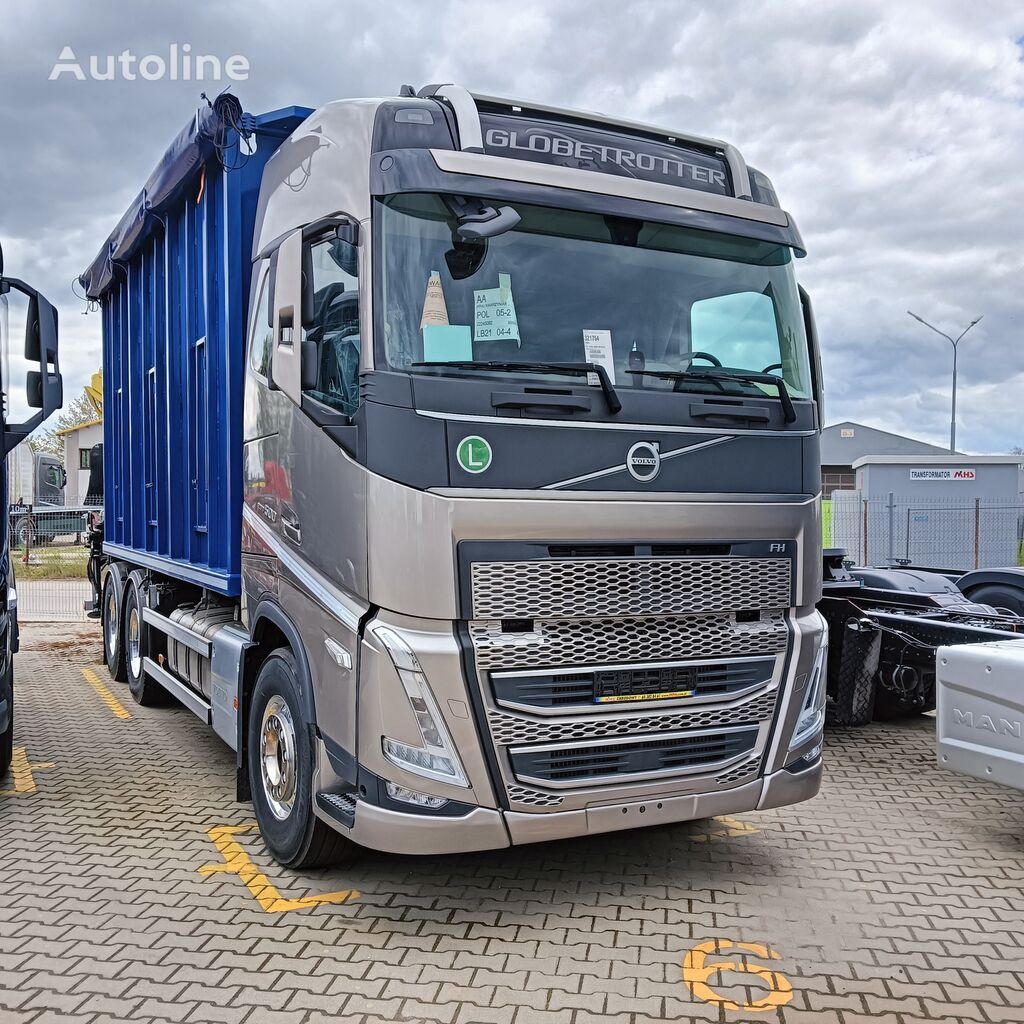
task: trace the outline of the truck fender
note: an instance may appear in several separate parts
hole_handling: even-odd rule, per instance
[[[1004,586],[1019,590],[1024,594],[1024,567],[1006,567],[1004,568],[981,569],[967,572],[957,578],[956,583],[959,589],[968,596],[970,590],[982,585],[992,584]]]
[[[244,678],[249,681],[250,669],[253,660],[259,656],[262,646],[260,642],[261,623],[270,623],[277,628],[284,637],[295,659],[303,703],[302,712],[307,725],[314,726],[316,721],[312,676],[307,655],[298,630],[294,624],[277,603],[268,599],[263,599],[257,605],[251,620],[250,635],[255,643],[246,651],[246,664],[244,668]],[[243,733],[246,714],[239,715],[239,731]]]
[[[1012,567],[969,571],[956,580],[956,586],[970,601],[1006,608],[1018,614],[1024,614],[1024,568]]]
[[[129,568],[122,562],[107,562],[101,571],[99,591],[101,600],[106,581],[108,576],[113,578],[115,590],[117,595],[118,615],[120,616],[123,605],[123,596]]]

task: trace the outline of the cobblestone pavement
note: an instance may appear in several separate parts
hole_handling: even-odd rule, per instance
[[[100,639],[94,625],[26,626],[17,666],[16,765],[0,799],[0,1022],[26,1021],[381,1022],[480,1024],[644,1024],[650,1020],[815,1022],[1024,1021],[1024,795],[940,772],[933,764],[930,718],[829,735],[824,792],[810,803],[777,811],[483,854],[417,859],[368,853],[356,867],[297,875],[275,867],[263,854],[248,805],[233,802],[233,755],[192,714],[178,707],[140,709],[97,663]]]

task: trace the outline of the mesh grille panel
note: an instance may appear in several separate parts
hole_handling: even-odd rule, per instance
[[[791,562],[782,558],[692,557],[688,558],[594,559],[565,559],[505,562],[473,562],[471,569],[474,618],[526,618],[652,616],[751,609],[784,609],[791,604]]]
[[[553,794],[516,784],[509,784],[506,788],[511,802],[530,807],[556,807],[564,803],[564,798]]]
[[[760,758],[753,758],[753,759],[743,762],[724,773],[717,776],[716,781],[719,786],[726,786],[744,780],[748,780],[755,776],[760,766]]]
[[[676,709],[657,715],[634,715],[628,716],[596,715],[568,720],[538,720],[489,709],[488,716],[491,733],[497,743],[504,744],[538,743],[617,736],[631,736],[684,729],[711,728],[733,724],[759,722],[770,717],[774,709],[777,693],[773,690],[733,708],[696,708],[688,711]]]
[[[479,670],[519,669],[565,665],[607,664],[639,661],[777,654],[786,648],[787,636],[784,614],[780,612],[762,616],[761,621],[737,623],[726,615],[696,615],[674,618],[623,618],[603,620],[557,620],[535,621],[533,632],[503,634],[500,621],[480,620],[470,622],[469,627]]]

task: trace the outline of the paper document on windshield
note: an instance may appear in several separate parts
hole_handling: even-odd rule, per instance
[[[427,284],[424,304],[422,312],[420,327],[422,329],[429,326],[449,326],[449,321],[440,273],[436,271],[431,271]]]
[[[588,330],[584,329],[583,336],[586,362],[593,363],[605,367],[611,385],[616,384],[613,350],[610,330]],[[590,372],[587,376],[589,386],[598,386],[601,382],[596,374]]]
[[[474,337],[475,342],[500,341],[520,341],[517,317],[511,288],[510,275],[502,273],[498,274],[499,288],[474,290],[474,314],[475,318]]]

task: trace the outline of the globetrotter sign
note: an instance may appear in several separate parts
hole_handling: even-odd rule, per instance
[[[976,469],[964,467],[933,467],[933,468],[910,469],[910,480],[915,481],[972,481],[976,479]]]
[[[482,111],[480,116],[485,150],[488,154],[541,163],[591,170],[648,181],[686,187],[722,195],[731,194],[726,161],[721,153],[710,148],[678,141],[667,141],[565,121],[547,121],[525,116],[519,117]]]

